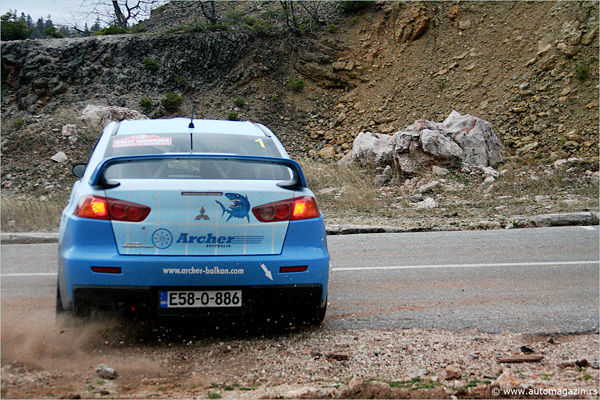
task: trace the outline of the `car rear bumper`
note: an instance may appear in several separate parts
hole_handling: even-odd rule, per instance
[[[242,291],[242,303],[240,307],[224,308],[160,308],[159,303],[159,292],[164,289],[189,290],[199,289],[195,287],[178,288],[146,287],[77,286],[74,290],[75,313],[87,314],[89,306],[96,309],[107,311],[123,310],[161,316],[230,316],[245,315],[249,316],[266,314],[271,315],[295,315],[302,312],[312,312],[325,307],[321,300],[323,292],[322,286],[318,284],[300,285],[243,286],[234,288]],[[202,290],[222,290],[228,288],[218,287],[202,287]]]

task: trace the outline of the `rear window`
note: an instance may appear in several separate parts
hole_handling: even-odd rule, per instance
[[[184,134],[154,135],[117,135],[112,137],[103,158],[120,156],[175,153],[209,153],[280,157],[281,155],[271,138],[242,135],[196,134],[191,138],[189,133]],[[285,180],[290,179],[291,173],[287,167],[262,163],[226,160],[188,160],[167,159],[126,163],[113,165],[107,168],[104,175],[109,179],[224,179],[265,180]]]
[[[138,134],[134,135],[116,135],[112,137],[104,154],[104,158],[119,156],[150,154],[177,153],[214,153],[248,155],[260,156],[281,157],[281,155],[272,139],[268,137],[260,137],[244,135],[200,134],[194,134],[192,139],[189,133],[181,133],[183,134],[153,135]]]

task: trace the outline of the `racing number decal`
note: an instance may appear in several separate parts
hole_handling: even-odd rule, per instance
[[[260,137],[259,139],[256,139],[255,142],[259,143],[261,147],[261,148],[265,148],[265,146],[263,141]]]

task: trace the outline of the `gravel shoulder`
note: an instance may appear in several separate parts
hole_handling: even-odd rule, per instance
[[[327,321],[319,328],[284,327],[265,324],[240,327],[224,321],[191,326],[192,321],[165,327],[149,321],[100,319],[83,324],[57,325],[50,305],[39,310],[39,305],[15,299],[2,301],[2,398],[375,398],[585,398],[596,398],[599,383],[598,360],[598,333],[575,335],[539,335],[510,333],[490,334],[477,331],[453,332],[441,330],[406,329],[394,330],[368,329],[339,331],[327,328]],[[116,369],[116,379],[102,378],[94,371],[101,363]],[[512,389],[530,391],[519,394]]]

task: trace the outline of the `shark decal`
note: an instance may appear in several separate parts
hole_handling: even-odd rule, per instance
[[[221,206],[222,210],[222,217],[227,213],[229,214],[227,221],[228,221],[233,217],[242,219],[246,218],[249,224],[249,219],[250,205],[249,201],[247,197],[237,193],[225,193],[225,195],[230,201],[229,207],[225,207],[220,201],[216,200],[216,204],[217,203]]]

